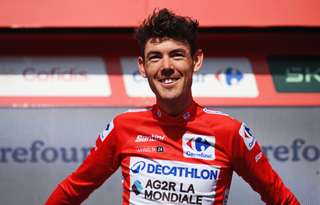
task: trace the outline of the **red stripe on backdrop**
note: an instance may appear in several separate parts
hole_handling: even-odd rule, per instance
[[[2,0],[0,3],[0,27],[10,27],[15,28],[19,27],[28,28],[32,27],[36,28],[53,27],[135,27],[149,14],[156,8],[168,8],[182,15],[188,15],[199,20],[202,27],[227,27],[232,26],[239,27],[246,26],[253,27],[280,26],[303,26],[316,27],[320,26],[320,2],[316,0],[293,1],[291,0],[270,0],[266,1],[246,0],[228,0],[224,1],[216,0],[200,0],[196,1],[176,0],[164,0],[160,1],[148,0],[119,0],[115,1],[107,0],[49,0],[45,1],[39,0]]]

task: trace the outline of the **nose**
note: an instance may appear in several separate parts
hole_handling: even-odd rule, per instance
[[[162,59],[161,71],[162,70],[168,70],[173,69],[173,66],[171,60],[169,56],[164,56]]]
[[[161,73],[161,75],[167,77],[165,78],[169,78],[174,72],[173,65],[169,56],[166,56],[162,58]]]

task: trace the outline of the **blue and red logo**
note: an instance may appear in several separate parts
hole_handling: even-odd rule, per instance
[[[225,83],[229,86],[237,85],[243,78],[244,76],[242,72],[238,69],[233,67],[228,67],[225,69],[221,69],[215,74],[215,78],[221,83],[223,84]]]
[[[195,151],[201,152],[207,150],[210,146],[211,145],[206,139],[201,137],[197,137],[196,139],[194,138],[190,139],[187,143],[187,145],[193,150],[197,150]],[[195,141],[195,143],[193,143],[191,142]]]
[[[196,158],[208,160],[214,160],[215,158],[215,137],[211,136],[207,136],[191,134],[184,134],[183,139],[183,146],[184,156],[188,158]]]
[[[250,150],[254,147],[256,141],[255,138],[250,131],[250,129],[243,123],[239,131],[240,136],[242,137],[245,144],[249,151]]]

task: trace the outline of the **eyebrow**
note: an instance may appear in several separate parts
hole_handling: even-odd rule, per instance
[[[158,51],[149,51],[146,56],[147,59],[150,55],[155,55],[160,54],[162,53]]]
[[[183,49],[177,48],[179,49],[175,49],[171,51],[170,50],[170,54],[175,53],[180,53],[178,52],[185,54],[187,54],[185,50]]]
[[[175,49],[169,52],[170,54],[175,53],[179,53],[180,52],[186,55],[187,54],[185,50],[183,49],[177,48],[179,49]],[[146,56],[147,59],[150,55],[157,55],[162,53],[158,51],[149,51]]]

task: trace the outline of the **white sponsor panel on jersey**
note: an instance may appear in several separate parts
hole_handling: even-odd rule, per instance
[[[211,136],[209,136],[199,135],[187,133],[183,135],[182,145],[183,147],[184,157],[189,158],[195,158],[209,160],[214,160],[215,158],[215,137]]]
[[[111,95],[111,89],[105,66],[102,58],[98,57],[0,57],[0,96],[16,96],[45,97],[54,96],[83,97],[87,96],[94,97],[107,97]]]
[[[167,204],[201,204],[205,205],[213,204],[214,200],[216,186],[220,171],[220,167],[216,166],[200,164],[194,164],[182,162],[166,160],[149,159],[136,157],[131,157],[130,162],[130,204],[159,204],[159,202]]]
[[[192,90],[194,97],[258,97],[259,94],[256,82],[249,59],[245,58],[213,58],[209,57],[204,59],[203,65],[198,73],[194,73]],[[138,57],[122,57],[120,61],[126,92],[129,97],[154,97],[154,93],[151,90],[146,79],[141,76],[138,67]]]

